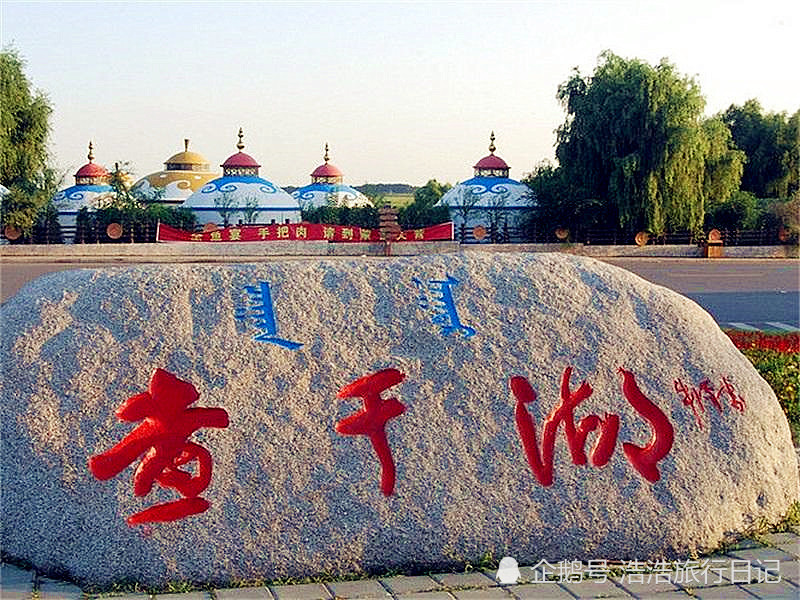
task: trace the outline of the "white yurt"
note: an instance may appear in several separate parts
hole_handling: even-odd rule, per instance
[[[213,223],[219,225],[286,223],[301,222],[300,205],[293,197],[277,185],[259,176],[260,164],[252,157],[244,152],[243,133],[241,127],[238,134],[237,153],[229,157],[222,165],[223,175],[206,183],[201,189],[191,194],[180,206],[193,210],[199,224]]]
[[[78,211],[85,207],[91,212],[108,199],[113,189],[109,184],[110,174],[106,168],[94,163],[93,143],[89,141],[89,151],[87,157],[89,162],[81,167],[75,174],[75,185],[69,187],[58,192],[52,199],[54,205],[58,211],[59,223],[62,229],[62,237],[66,243],[72,243],[74,239],[74,229],[76,225]]]
[[[219,177],[219,173],[210,170],[210,163],[202,154],[189,150],[190,139],[184,139],[184,150],[173,155],[164,162],[165,169],[145,176],[135,183],[132,189],[148,199],[169,206],[176,206],[181,204],[193,193],[198,191],[210,181]]]
[[[299,203],[301,207],[305,210],[322,206],[338,206],[355,207],[372,206],[371,201],[363,194],[354,188],[343,183],[343,174],[338,167],[329,162],[329,147],[326,142],[324,154],[324,163],[316,168],[311,174],[311,183],[294,191],[292,195]]]
[[[495,154],[495,135],[492,130],[490,137],[489,154],[482,158],[474,165],[474,177],[456,185],[443,195],[438,204],[448,206],[457,240],[465,230],[471,231],[477,228],[482,228],[487,231],[495,230],[501,233],[518,224],[520,216],[535,204],[535,198],[529,187],[509,177],[510,168],[504,160]]]

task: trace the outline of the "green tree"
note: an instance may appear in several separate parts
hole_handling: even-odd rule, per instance
[[[732,105],[719,117],[730,129],[734,143],[746,154],[747,158],[742,177],[741,188],[754,194],[760,198],[774,197],[788,199],[800,186],[800,139],[798,135],[798,125],[800,121],[800,109],[789,118],[785,113],[764,113],[758,101],[752,98],[742,106]]]
[[[414,203],[421,208],[431,207],[435,205],[447,191],[453,187],[448,183],[443,184],[434,179],[430,179],[425,185],[415,190],[414,195]]]
[[[52,111],[48,98],[41,91],[32,91],[30,83],[24,73],[24,62],[14,49],[4,49],[0,54],[0,183],[9,189],[9,193],[3,196],[0,206],[0,219],[4,225],[9,225],[19,228],[26,234],[30,234],[40,211],[48,202],[57,190],[59,179],[52,168],[48,166],[47,140],[49,133],[49,118]]]
[[[60,244],[64,242],[58,217],[58,211],[52,202],[47,202],[38,214],[30,236],[32,242],[36,244]]]
[[[168,207],[157,202],[163,198],[164,190],[157,190],[147,194],[133,186],[132,169],[129,162],[116,162],[114,170],[110,173],[109,184],[113,190],[97,200],[99,204],[92,208],[84,207],[77,214],[75,240],[79,243],[110,242],[154,242],[158,222],[191,232],[196,222],[195,214],[190,209]],[[123,226],[123,236],[118,240],[112,240],[106,236],[106,227],[112,223],[117,223]]]
[[[398,213],[398,221],[404,230],[421,228],[449,221],[449,209],[445,206],[435,206],[441,198],[452,186],[448,183],[443,184],[432,178],[425,185],[415,190],[414,195],[414,202],[400,209]]]
[[[786,236],[785,242],[797,245],[800,237],[800,190],[796,190],[791,199],[783,201],[776,201],[768,202],[762,214],[762,227],[783,229]]]
[[[214,203],[218,213],[220,214],[223,220],[223,227],[229,227],[231,219],[240,209],[236,199],[232,193],[228,192],[223,192],[214,198]]]
[[[707,146],[706,153],[703,186],[707,212],[715,206],[730,199],[734,193],[738,191],[746,158],[745,153],[735,147],[730,130],[725,123],[718,118],[706,119],[702,124]]]
[[[110,174],[109,183],[112,190],[106,201],[107,204],[116,208],[129,211],[143,210],[145,203],[151,199],[144,194],[133,188],[133,171],[129,162],[116,162],[114,169]]]
[[[574,191],[564,176],[564,169],[545,160],[535,166],[533,171],[525,176],[523,182],[531,188],[536,199],[536,204],[527,214],[523,221],[523,227],[531,237],[535,237],[537,232],[546,232],[551,235],[556,228],[566,228],[571,230],[573,238],[582,237],[582,233],[591,228],[608,226],[602,220],[602,207],[599,200],[585,197],[581,194]]]
[[[475,191],[474,187],[463,185],[458,190],[459,199],[453,202],[450,206],[450,210],[460,217],[459,230],[457,235],[462,242],[466,241],[467,237],[467,227],[471,217],[477,215],[478,211],[477,207],[481,199],[481,195]]]
[[[715,204],[706,217],[706,227],[731,230],[746,230],[755,229],[758,225],[760,214],[757,197],[750,192],[738,191],[722,202]]]
[[[592,77],[584,77],[577,71],[559,87],[557,96],[567,111],[567,120],[558,130],[556,155],[573,192],[580,199],[595,199],[599,200],[601,222],[630,231],[644,229],[659,236],[669,229],[700,229],[703,222],[706,193],[715,186],[706,186],[706,161],[710,160],[709,143],[700,119],[705,102],[696,81],[679,74],[665,58],[655,67],[637,59],[625,59],[607,51],[602,54]]]
[[[245,199],[241,212],[244,224],[253,224],[261,211],[259,204],[258,197],[250,196]]]

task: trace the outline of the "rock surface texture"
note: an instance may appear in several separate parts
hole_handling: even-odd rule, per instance
[[[574,255],[470,254],[393,259],[327,260],[217,266],[156,266],[52,273],[33,282],[0,308],[2,319],[2,548],[7,554],[88,584],[130,579],[153,585],[179,579],[210,582],[410,567],[438,568],[491,553],[520,560],[654,559],[709,548],[758,522],[778,520],[800,495],[797,462],[784,416],[770,388],[703,310],[686,298],[615,267]],[[135,400],[145,407],[122,422],[115,411],[130,398],[146,392],[156,368],[192,384],[200,395],[190,408],[223,408],[230,423],[195,429],[189,439],[210,453],[214,470],[206,489],[184,492],[156,483],[148,494],[135,496],[133,477],[142,456],[130,456],[123,471],[101,482],[87,463],[126,439],[143,417],[184,396],[165,388]],[[150,506],[198,497],[210,503],[208,510],[176,521],[129,526],[125,520]],[[135,478],[143,478],[173,441],[161,436]],[[202,456],[181,468],[204,471]],[[150,473],[167,482],[167,470]]]

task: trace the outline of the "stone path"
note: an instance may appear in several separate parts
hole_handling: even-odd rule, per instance
[[[403,576],[347,581],[207,590],[176,594],[131,594],[114,596],[90,594],[71,584],[49,579],[9,564],[3,564],[0,582],[0,599],[5,600],[93,600],[100,597],[121,600],[330,600],[338,599],[387,600],[505,600],[599,598],[632,598],[670,600],[675,598],[718,599],[800,599],[800,527],[791,532],[769,534],[746,540],[725,552],[697,559],[677,562],[676,566],[656,563],[646,566],[637,562],[547,563],[519,567],[520,576],[515,585],[501,585],[495,581],[495,572],[445,573],[417,576]]]

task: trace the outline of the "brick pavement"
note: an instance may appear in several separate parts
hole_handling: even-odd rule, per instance
[[[571,563],[562,572],[571,576],[560,578],[550,569],[545,576],[542,568],[521,567],[521,576],[516,585],[499,585],[490,571],[461,573],[435,573],[419,576],[399,576],[360,580],[204,590],[177,594],[168,593],[151,595],[140,593],[117,595],[85,593],[73,584],[50,579],[9,564],[3,564],[0,579],[0,599],[5,600],[94,600],[100,598],[118,600],[468,600],[529,600],[551,600],[583,598],[609,598],[669,600],[676,598],[715,599],[800,599],[800,527],[793,532],[768,534],[747,540],[723,552],[689,561],[679,561],[681,569],[672,570],[654,565],[650,571],[632,568],[624,563],[608,564],[616,568],[591,579],[576,581],[579,564]]]

